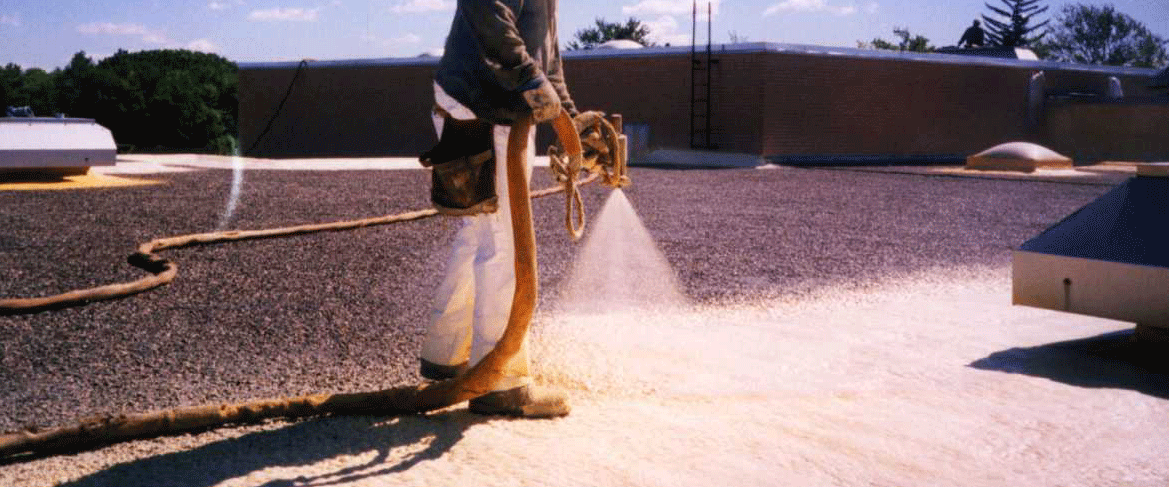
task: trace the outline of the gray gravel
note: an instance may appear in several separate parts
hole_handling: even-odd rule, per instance
[[[179,275],[174,284],[130,298],[26,316],[0,317],[0,430],[67,424],[81,417],[262,397],[374,389],[416,381],[416,358],[431,292],[441,273],[452,222],[436,218],[376,228],[167,251],[163,255],[179,263]],[[1011,249],[1123,180],[1100,176],[1084,184],[794,168],[763,170],[663,170],[636,168],[628,195],[678,273],[687,295],[700,302],[719,302],[766,294],[800,294],[831,284],[868,282],[888,275],[956,265],[1008,266]],[[142,273],[123,262],[137,244],[152,238],[213,230],[220,217],[230,183],[230,172],[213,170],[165,175],[166,185],[75,191],[0,192],[0,297],[29,297],[137,278]],[[369,217],[425,207],[428,175],[421,171],[301,172],[249,171],[233,227],[248,229]],[[568,268],[573,249],[563,229],[563,198],[557,194],[536,203],[542,297],[546,303]],[[598,211],[607,191],[585,188],[586,207]],[[541,169],[534,187],[551,184]]]

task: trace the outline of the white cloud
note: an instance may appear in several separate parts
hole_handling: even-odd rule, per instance
[[[320,8],[311,8],[289,7],[287,8],[276,8],[257,10],[253,10],[248,16],[248,20],[255,21],[283,21],[316,22]]]
[[[202,38],[189,42],[185,47],[189,50],[210,53],[215,53],[219,51],[219,47],[207,38]]]
[[[361,36],[362,40],[367,43],[378,47],[382,49],[391,50],[400,47],[405,44],[418,44],[422,42],[422,38],[418,35],[413,33],[407,33],[401,36],[392,38],[383,38],[373,35],[366,34]]]
[[[672,32],[678,29],[679,25],[678,21],[673,16],[665,15],[650,21],[643,21],[643,24],[648,27],[651,34],[659,33],[664,34]]]
[[[171,41],[164,35],[160,33],[147,33],[141,38],[146,42],[152,44],[156,44],[160,45],[169,44]]]
[[[390,11],[394,13],[416,13],[446,11],[453,11],[455,6],[453,1],[447,0],[406,0],[408,1],[398,3],[390,7]]]
[[[18,15],[0,14],[0,25],[8,25],[14,27],[21,27],[22,23],[20,18]]]
[[[228,5],[226,3],[214,0],[212,0],[208,5],[208,9],[218,11],[228,9]]]
[[[643,0],[638,3],[633,5],[622,6],[622,13],[626,15],[691,15],[694,7],[692,0]],[[711,4],[711,10],[714,15],[719,15],[721,0],[714,0],[710,2]],[[705,19],[707,10],[705,2],[700,2],[698,15],[701,19]]]
[[[689,45],[691,41],[691,33],[679,30],[682,25],[678,18],[684,17],[687,31],[693,13],[694,5],[693,0],[640,0],[637,4],[621,6],[623,15],[636,16],[643,18],[657,16],[650,20],[641,21],[650,31],[648,39],[659,45],[669,44],[673,46]],[[707,2],[699,2],[697,15],[699,23],[708,21],[707,8]],[[715,16],[719,15],[722,0],[710,0],[710,14]]]
[[[94,22],[80,25],[75,29],[80,33],[94,35],[106,35],[139,37],[143,41],[150,44],[161,45],[171,44],[171,42],[165,34],[157,31],[153,31],[142,25],[130,23]]]
[[[92,23],[84,24],[77,27],[77,31],[81,33],[88,34],[121,35],[145,35],[147,31],[146,27],[139,24],[117,24],[109,22],[94,22]]]
[[[870,2],[872,3],[867,4],[865,9],[866,13],[873,14],[877,13],[879,10],[879,4],[875,2]]]
[[[183,48],[194,51],[214,53],[219,51],[220,47],[207,38],[197,39],[184,44],[172,40],[162,32],[152,30],[140,24],[128,23],[95,22],[81,25],[75,29],[80,33],[94,35],[101,35],[137,37],[146,43],[169,48]],[[91,57],[96,61],[109,56],[101,56],[95,55]]]
[[[421,37],[413,33],[407,33],[406,35],[393,39],[394,41],[402,43],[415,44],[419,43],[423,40]]]
[[[685,45],[689,45],[691,41],[691,33],[679,32],[679,23],[675,17],[668,15],[664,15],[652,20],[643,22],[649,29],[648,39],[659,45],[669,44],[673,46]]]
[[[800,12],[808,13],[823,12],[841,16],[854,14],[858,11],[856,5],[840,6],[835,6],[827,4],[825,0],[783,0],[782,2],[770,5],[764,12],[764,16],[768,16],[779,13]],[[873,3],[869,7],[877,5]]]

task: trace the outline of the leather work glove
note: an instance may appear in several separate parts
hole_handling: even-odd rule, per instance
[[[553,120],[558,116],[561,109],[561,101],[551,83],[545,79],[536,79],[539,83],[533,88],[527,89],[522,92],[524,99],[532,110],[532,115],[536,122],[547,122]]]

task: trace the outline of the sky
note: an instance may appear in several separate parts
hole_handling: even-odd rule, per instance
[[[132,51],[166,48],[182,48],[218,54],[235,62],[293,61],[303,59],[330,60],[405,57],[440,51],[454,11],[454,0],[0,0],[0,65],[15,64],[49,70],[65,66],[79,50],[97,61],[121,49]],[[924,35],[936,46],[953,45],[974,19],[989,11],[982,0],[713,0],[713,43],[728,43],[732,38],[748,42],[772,42],[847,47],[878,37],[893,40],[894,27],[906,27],[914,34]],[[633,16],[651,27],[651,38],[660,44],[690,45],[692,0],[560,0],[559,33],[563,45],[579,30],[592,25],[596,17],[616,22]],[[1169,0],[1113,0],[1115,8],[1143,23],[1154,33],[1169,39]],[[1040,0],[1051,9],[1039,18],[1051,17],[1066,3],[1096,3],[1096,0]],[[699,26],[699,44],[706,43],[705,14]],[[986,0],[1000,6],[1001,0]]]

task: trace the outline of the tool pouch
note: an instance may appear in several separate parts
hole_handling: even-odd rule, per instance
[[[480,120],[461,120],[446,116],[439,142],[435,147],[421,155],[419,159],[422,165],[432,169],[431,202],[441,214],[461,216],[495,212],[498,206],[495,184],[495,168],[496,160],[493,148],[493,124]]]

